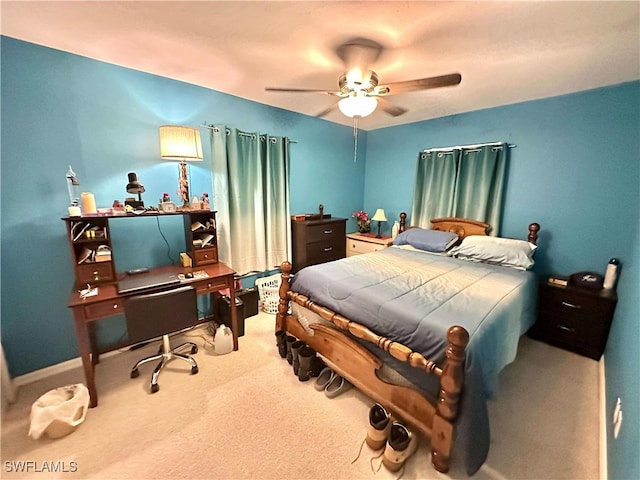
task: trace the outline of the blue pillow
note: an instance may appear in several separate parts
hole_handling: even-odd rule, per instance
[[[394,245],[411,245],[412,247],[430,252],[439,253],[445,252],[456,243],[459,237],[454,233],[435,230],[430,230],[418,228],[412,228],[403,232],[396,237],[393,242]]]

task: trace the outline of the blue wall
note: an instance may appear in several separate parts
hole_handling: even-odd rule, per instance
[[[367,147],[364,206],[368,211],[382,207],[393,219],[402,211],[410,211],[417,156],[421,149],[496,141],[506,141],[517,146],[511,150],[502,235],[525,239],[527,225],[534,220],[540,223],[541,229],[536,269],[541,274],[554,273],[565,274],[585,269],[603,273],[610,258],[617,257],[624,263],[617,288],[619,299],[605,355],[606,379],[606,418],[610,420],[617,396],[622,397],[624,420],[619,439],[613,440],[611,426],[607,425],[609,474],[612,479],[636,478],[640,476],[639,450],[640,399],[640,311],[639,221],[640,217],[640,81],[614,87],[480,111],[369,132]]]
[[[292,212],[314,212],[320,202],[335,216],[350,217],[352,210],[384,208],[390,220],[410,208],[417,154],[425,148],[503,140],[518,146],[512,150],[502,235],[522,238],[530,221],[538,221],[542,227],[537,269],[541,274],[593,270],[602,272],[613,255],[624,263],[617,291],[620,298],[606,352],[607,418],[611,416],[616,396],[623,398],[624,425],[617,441],[608,429],[610,479],[636,478],[640,472],[638,452],[640,344],[638,286],[640,279],[638,223],[640,219],[639,83],[464,114],[361,134],[358,161],[354,164],[352,128],[285,111],[199,87],[103,63],[2,37],[1,82],[2,131],[1,136],[2,318],[1,335],[11,373],[19,375],[78,356],[72,319],[65,303],[74,279],[62,220],[68,201],[64,175],[70,163],[81,180],[81,189],[95,192],[100,207],[125,197],[126,173],[135,170],[148,191],[142,196],[150,205],[165,191],[174,194],[176,187],[176,164],[159,160],[157,127],[168,122],[197,126],[204,121],[290,137],[299,143],[292,145]],[[122,219],[115,236],[150,254],[146,257],[116,255],[119,270],[137,262],[169,263],[155,224],[143,225],[137,220]],[[205,160],[190,167],[194,192],[211,191],[210,153],[203,128]],[[162,218],[161,228],[170,240],[174,254],[185,246],[170,218]],[[98,331],[103,341],[117,340],[123,331],[117,321]],[[388,233],[390,221],[382,227]],[[347,229],[355,229],[351,219]]]
[[[74,279],[62,216],[66,215],[68,198],[65,175],[70,163],[81,181],[80,190],[94,192],[99,207],[109,207],[114,200],[126,197],[127,172],[135,171],[146,188],[143,198],[147,205],[155,205],[165,191],[174,197],[177,186],[177,164],[159,159],[158,126],[165,124],[182,124],[197,127],[204,122],[233,126],[245,131],[255,131],[290,137],[298,143],[291,145],[291,213],[316,212],[320,203],[335,217],[348,217],[362,206],[366,133],[362,134],[361,158],[354,164],[352,128],[281,110],[200,87],[96,61],[1,36],[1,97],[2,129],[1,133],[2,279],[2,340],[11,374],[17,376],[78,356],[72,317],[66,303]],[[118,219],[112,223],[117,270],[171,263],[155,219]],[[205,161],[190,165],[192,193],[211,192],[211,161],[208,130],[202,129]],[[159,218],[161,230],[170,242],[172,258],[177,261],[179,251],[185,251],[181,220],[177,217]],[[123,320],[118,318],[99,323],[99,341],[103,344],[118,340],[123,334]]]

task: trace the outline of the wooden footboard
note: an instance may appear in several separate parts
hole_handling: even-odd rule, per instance
[[[382,405],[431,441],[432,464],[441,473],[449,470],[453,433],[453,425],[457,415],[464,378],[465,349],[469,339],[468,333],[463,327],[453,326],[448,331],[448,346],[444,364],[441,369],[436,363],[403,345],[376,334],[364,326],[311,301],[306,297],[290,290],[291,264],[285,261],[282,265],[282,281],[279,292],[280,300],[276,317],[276,330],[283,330],[308,344],[326,359],[336,371],[369,397]],[[376,345],[397,359],[440,378],[440,391],[436,405],[432,405],[421,393],[408,387],[390,384],[382,380],[377,373],[382,367],[382,361],[344,332]],[[319,315],[324,319],[333,323],[338,329],[320,324],[312,324],[313,336],[298,321],[294,315],[288,313],[291,301]]]

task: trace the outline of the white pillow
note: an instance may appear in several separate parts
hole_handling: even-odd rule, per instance
[[[457,258],[474,261],[510,267],[525,270],[530,269],[534,264],[533,256],[537,247],[529,242],[522,240],[477,235],[473,235],[465,238],[459,246],[455,247],[449,251],[449,255]]]

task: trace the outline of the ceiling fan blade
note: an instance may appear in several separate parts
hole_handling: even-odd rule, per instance
[[[322,93],[330,95],[339,96],[343,95],[341,92],[335,91],[324,90],[316,89],[290,88],[269,87],[265,87],[265,91],[283,92],[298,93]]]
[[[338,108],[338,104],[336,102],[335,104],[326,109],[315,115],[317,117],[323,117],[334,111]]]
[[[381,97],[377,97],[378,105],[380,108],[388,114],[395,117],[399,116],[407,112],[407,110],[403,108],[393,104],[387,100]]]
[[[381,95],[391,95],[436,88],[458,85],[461,81],[461,75],[457,73],[414,80],[391,83],[380,85],[376,88],[376,94]]]

